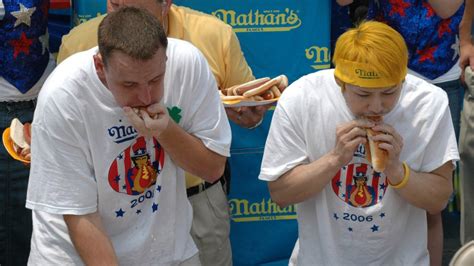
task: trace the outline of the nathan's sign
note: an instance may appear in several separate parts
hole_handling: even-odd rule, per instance
[[[295,206],[291,205],[285,208],[281,208],[275,203],[271,199],[267,199],[263,198],[260,202],[251,202],[246,199],[238,199],[234,198],[229,200],[232,221],[237,222],[269,221],[272,220],[291,220],[296,219],[296,213]]]
[[[228,24],[232,26],[235,32],[276,32],[289,31],[299,27],[302,23],[300,18],[298,16],[297,11],[286,8],[283,10],[268,10],[252,9],[245,13],[238,13],[234,10],[218,9],[211,14]]]
[[[317,70],[326,69],[330,68],[330,52],[328,47],[322,47],[314,45],[306,49],[305,50],[305,55],[307,59],[312,61],[313,65],[311,65],[311,67]]]

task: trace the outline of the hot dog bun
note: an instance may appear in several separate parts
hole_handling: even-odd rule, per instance
[[[388,159],[388,155],[386,151],[377,147],[381,143],[378,141],[374,141],[370,138],[382,133],[373,130],[371,128],[366,129],[368,138],[368,145],[366,145],[366,158],[371,162],[373,169],[377,172],[384,172],[386,164]],[[371,117],[367,117],[367,119],[376,122],[381,122],[384,118],[380,116],[373,116]]]
[[[29,122],[24,125],[16,118],[14,118],[11,123],[9,130],[10,130],[9,138],[11,142],[13,150],[20,159],[24,162],[28,163],[31,159],[31,152],[30,148],[31,140],[31,126]]]
[[[373,168],[376,172],[382,172],[386,169],[385,168],[388,158],[387,153],[386,151],[379,148],[378,146],[380,142],[378,142],[372,141],[370,137],[374,136],[381,133],[376,132],[371,129],[367,129],[368,141],[369,151],[370,155],[371,156],[366,159],[370,160]]]
[[[233,87],[233,95],[244,95],[244,93],[248,91],[256,88],[259,87],[270,80],[270,78],[268,77],[264,77],[262,78],[256,79],[240,85]]]
[[[286,75],[281,75],[276,78],[280,80],[280,81],[278,85],[277,86],[279,91],[282,92],[286,89],[287,86],[288,88],[288,77],[287,79]]]
[[[29,146],[30,144],[31,146],[31,124],[29,123],[25,123],[23,127],[23,131],[25,140]]]
[[[135,113],[141,118],[143,118],[141,112],[141,111],[145,111],[150,117],[150,118],[155,119],[158,117],[157,113],[153,113],[148,111],[147,108],[148,107],[134,107],[136,108],[132,108]]]
[[[16,118],[14,118],[11,123],[10,128],[10,138],[12,141],[14,145],[15,152],[20,153],[22,149],[29,148],[29,145],[25,138],[24,129],[24,127],[22,123]]]
[[[256,88],[251,89],[247,91],[244,93],[243,94],[244,97],[249,97],[262,94],[273,86],[279,84],[280,80],[274,79],[268,81]]]
[[[221,100],[225,102],[233,101],[237,103],[241,101],[276,101],[280,97],[281,93],[288,85],[288,78],[284,75],[280,75],[272,79],[265,77],[250,81],[243,84],[237,85],[221,90]]]
[[[245,97],[238,95],[232,95],[230,96],[221,96],[221,99],[224,101],[230,101],[243,100],[247,99]]]

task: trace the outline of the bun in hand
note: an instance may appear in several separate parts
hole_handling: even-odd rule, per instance
[[[367,160],[371,162],[373,169],[377,172],[384,172],[386,164],[388,160],[388,155],[387,151],[379,148],[378,146],[381,142],[372,140],[372,137],[383,133],[377,132],[369,128],[366,129],[367,133],[368,139],[366,147],[366,156]],[[380,122],[384,119],[380,116],[374,116],[372,117],[367,117],[368,120],[375,122]]]

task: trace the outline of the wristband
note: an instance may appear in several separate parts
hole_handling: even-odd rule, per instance
[[[401,182],[397,184],[393,184],[388,180],[389,185],[396,189],[400,189],[404,187],[405,187],[408,182],[410,174],[410,170],[406,162],[404,162],[402,163],[404,170],[404,176]]]

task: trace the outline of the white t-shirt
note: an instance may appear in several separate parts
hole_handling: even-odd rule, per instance
[[[98,79],[93,62],[93,55],[97,53],[97,47],[70,57],[56,68],[41,91],[33,123],[32,160],[26,207],[33,209],[33,232],[29,265],[54,265],[83,264],[72,244],[62,214],[83,215],[99,211],[105,229],[112,242],[121,265],[173,265],[196,255],[197,249],[190,235],[192,211],[186,195],[183,170],[178,167],[154,138],[147,139],[138,136],[109,91]],[[231,136],[230,127],[218,94],[215,79],[202,54],[189,43],[174,39],[168,39],[164,97],[162,102],[184,130],[200,139],[211,150],[224,156],[229,156]]]
[[[355,153],[351,162],[340,170],[321,192],[306,201],[297,204],[300,248],[297,259],[297,265],[428,265],[426,211],[408,203],[387,184],[387,179],[383,173],[375,173],[365,157],[364,147],[360,146]],[[333,70],[325,70],[302,77],[287,88],[280,99],[273,118],[265,148],[259,180],[273,181],[294,167],[317,160],[334,148],[336,140],[336,125],[356,119],[346,104],[340,88],[335,82]],[[414,170],[429,173],[449,161],[459,159],[446,93],[439,88],[411,75],[407,75],[399,101],[391,112],[384,117],[385,123],[392,125],[404,138],[404,147],[400,155],[400,160],[405,161]],[[359,187],[354,181],[358,179]]]

